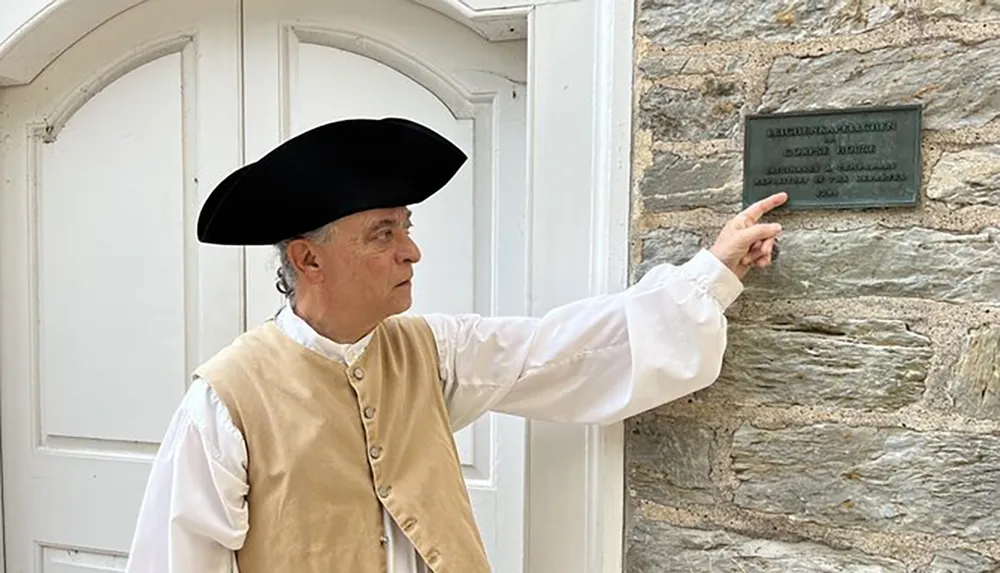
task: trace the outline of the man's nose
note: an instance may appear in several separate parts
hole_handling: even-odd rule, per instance
[[[413,264],[418,262],[421,258],[421,251],[411,236],[406,236],[400,251],[401,262]]]

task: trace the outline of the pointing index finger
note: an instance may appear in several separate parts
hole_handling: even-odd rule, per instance
[[[783,192],[772,195],[754,203],[744,210],[743,215],[748,218],[751,222],[756,223],[763,215],[772,210],[785,203],[788,197],[787,193]]]

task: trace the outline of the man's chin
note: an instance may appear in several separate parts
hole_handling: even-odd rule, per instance
[[[395,292],[390,304],[392,314],[394,315],[403,313],[409,310],[412,306],[412,296],[408,289],[404,292]]]

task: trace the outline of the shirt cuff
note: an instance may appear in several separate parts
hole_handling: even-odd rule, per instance
[[[744,287],[738,277],[733,273],[717,258],[708,250],[702,249],[691,259],[681,267],[683,272],[700,287],[709,293],[719,302],[723,309],[727,309],[742,293]]]

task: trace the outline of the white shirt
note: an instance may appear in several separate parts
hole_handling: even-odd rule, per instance
[[[742,293],[741,281],[706,250],[682,266],[659,265],[624,292],[581,300],[552,310],[542,317],[495,318],[472,315],[425,315],[437,342],[444,396],[455,432],[491,410],[539,420],[583,424],[601,424],[619,421],[706,387],[718,377],[726,344],[726,308]],[[234,554],[248,532],[246,448],[225,407],[204,380],[193,381],[168,427],[150,474],[125,572],[130,573],[238,573]],[[344,362],[346,368],[359,357],[369,338],[352,345],[340,345],[320,336],[286,306],[274,318],[279,329],[304,346]],[[425,567],[407,538],[384,510],[390,573],[426,573]]]

